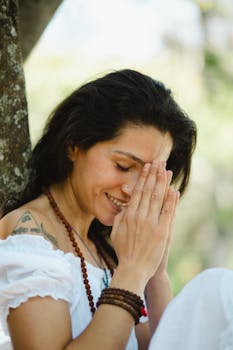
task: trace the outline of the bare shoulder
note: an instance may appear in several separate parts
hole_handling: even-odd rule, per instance
[[[39,199],[34,201],[30,202],[19,208],[14,210],[3,217],[0,221],[0,238],[3,239],[7,238],[10,235],[16,235],[27,234],[43,236],[44,238],[48,240],[56,247],[58,247],[58,243],[56,237],[52,234],[48,232],[54,232],[54,228],[50,218],[46,213],[46,209],[42,210]],[[37,200],[40,203],[37,206]]]

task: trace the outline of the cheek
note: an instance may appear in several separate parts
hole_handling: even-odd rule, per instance
[[[95,182],[95,193],[96,195],[101,192],[108,192],[112,190],[120,190],[123,184],[127,184],[133,186],[133,185],[138,177],[138,173],[133,172],[133,173],[128,172],[128,173],[121,172],[119,171],[114,167],[110,168],[109,168],[104,171],[98,172],[98,177],[96,173]]]
[[[108,189],[116,186],[121,181],[120,178],[119,174],[117,174],[116,169],[109,167],[101,167],[97,166],[99,167],[93,167],[91,174],[91,175],[87,176],[89,177],[89,184],[92,189],[93,189],[96,196],[101,192],[105,192]]]
[[[120,186],[123,180],[123,176],[122,176],[115,171],[117,170],[113,170],[109,169],[104,172],[101,173],[99,177],[99,183],[100,183],[102,188],[106,188],[106,189],[114,187]]]

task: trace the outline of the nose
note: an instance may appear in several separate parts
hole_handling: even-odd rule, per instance
[[[121,188],[124,193],[125,194],[130,197],[131,197],[132,192],[137,182],[139,175],[138,173],[137,175],[131,176],[130,179],[129,177],[125,183],[123,183]]]
[[[121,189],[123,190],[121,191],[125,192],[123,193],[129,196],[130,198],[132,191],[132,190],[129,186],[128,184],[123,184]]]

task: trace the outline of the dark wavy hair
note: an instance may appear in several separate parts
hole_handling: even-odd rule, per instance
[[[41,195],[43,185],[48,187],[52,184],[65,180],[69,175],[72,169],[72,165],[67,152],[68,147],[76,145],[82,150],[87,150],[98,142],[110,140],[119,135],[120,131],[128,124],[143,126],[153,126],[163,133],[169,132],[173,140],[173,148],[167,163],[167,168],[173,170],[173,183],[177,184],[181,195],[187,187],[190,175],[191,159],[196,143],[196,127],[194,123],[175,101],[170,91],[160,82],[148,76],[133,70],[127,69],[110,73],[93,81],[87,83],[76,90],[56,108],[49,118],[43,134],[33,150],[30,165],[31,170],[28,184],[15,203],[10,205],[5,204],[4,214]],[[90,233],[97,230],[101,230],[101,224],[94,220],[90,229]]]

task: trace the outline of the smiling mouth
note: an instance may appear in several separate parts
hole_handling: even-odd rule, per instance
[[[123,202],[113,197],[107,193],[106,194],[107,198],[113,203],[111,204],[115,204],[113,205],[119,208],[122,208],[127,206],[128,205],[128,201],[127,203],[125,202]]]

